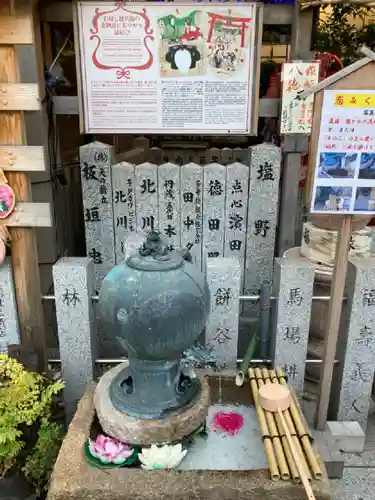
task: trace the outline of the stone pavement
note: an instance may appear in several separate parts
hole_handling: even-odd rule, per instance
[[[345,464],[344,475],[341,480],[332,480],[332,486],[334,493],[334,500],[373,500],[375,497],[375,411],[369,417],[367,430],[365,448],[363,453],[341,453],[345,458]]]
[[[367,427],[365,447],[363,453],[340,453],[344,457],[345,463],[344,474],[342,480],[331,480],[331,484],[334,494],[333,500],[375,500],[375,405],[372,401],[370,408],[370,414]],[[311,424],[315,403],[303,401],[303,411],[309,423]]]

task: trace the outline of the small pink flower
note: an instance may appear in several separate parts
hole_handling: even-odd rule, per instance
[[[132,455],[134,450],[129,446],[115,439],[99,434],[95,442],[89,438],[89,450],[91,455],[99,460],[104,464],[111,464],[121,465]]]

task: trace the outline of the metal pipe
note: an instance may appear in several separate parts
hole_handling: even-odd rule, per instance
[[[240,301],[251,301],[256,302],[260,300],[260,295],[240,295],[239,298]],[[330,296],[313,296],[312,299],[314,301],[328,301],[330,300]],[[55,296],[53,295],[42,295],[41,297],[42,301],[55,300]],[[96,295],[91,297],[92,301],[98,301],[100,296]],[[270,299],[272,301],[278,300],[278,297],[271,296]],[[346,301],[348,297],[344,297],[343,300]]]
[[[253,301],[255,302],[259,300],[260,299],[260,295],[240,295],[239,298],[240,301]],[[275,298],[273,296],[271,299],[275,300]]]
[[[44,301],[55,301],[56,299],[57,298],[53,295],[41,295],[41,299]],[[94,301],[98,301],[99,299],[99,295],[94,295],[96,296],[91,296],[91,300]]]
[[[270,317],[271,303],[271,281],[267,280],[263,280],[261,284],[260,295],[260,314],[259,337],[259,356],[264,359],[268,354],[269,328]]]
[[[127,361],[127,358],[118,358],[120,359],[113,358],[107,359],[103,358],[103,359],[100,358],[95,360],[95,364],[118,364]],[[249,361],[252,364],[272,364],[272,359],[253,359]],[[306,359],[305,362],[307,364],[320,364],[324,361],[320,359]],[[51,364],[56,364],[61,363],[61,360],[57,358],[52,358],[47,361]],[[238,357],[237,362],[239,364],[243,362],[243,359],[239,358]],[[339,365],[339,360],[335,360],[334,363]]]
[[[239,298],[240,301],[252,301],[256,302],[256,301],[260,300],[260,295],[240,295]],[[328,301],[330,300],[330,296],[313,296],[312,299],[314,301]],[[271,295],[269,300],[274,301],[278,300],[278,297],[272,296]],[[343,300],[347,300],[347,297],[344,297]]]

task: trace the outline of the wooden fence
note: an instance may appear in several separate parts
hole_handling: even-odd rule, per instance
[[[212,149],[192,152],[184,150],[165,151],[154,147],[146,152],[134,151],[125,158],[138,156],[143,161],[146,155],[147,161],[142,163],[117,161],[113,147],[97,142],[81,147],[80,153],[87,254],[94,261],[96,291],[108,270],[124,258],[124,244],[131,234],[146,234],[152,229],[158,230],[165,236],[171,248],[189,247],[196,261],[201,265],[207,259],[221,256],[238,258],[243,272],[243,288],[249,293],[258,291],[261,280],[272,280],[276,230],[278,214],[279,182],[281,155],[278,147],[266,143],[246,149],[236,148]]]

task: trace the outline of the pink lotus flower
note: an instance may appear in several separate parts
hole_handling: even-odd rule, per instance
[[[122,443],[115,439],[99,434],[95,442],[89,439],[89,450],[91,455],[95,458],[99,460],[104,464],[111,464],[121,465],[134,453],[134,449],[127,445]]]

